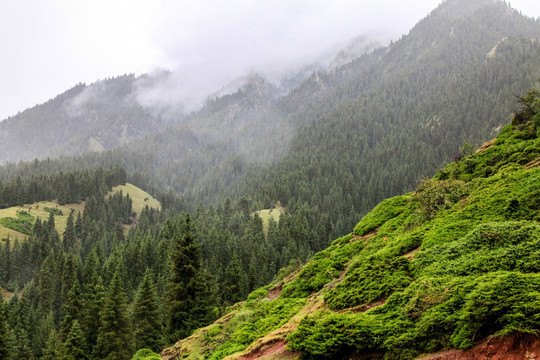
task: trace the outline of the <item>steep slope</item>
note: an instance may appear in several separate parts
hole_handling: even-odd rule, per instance
[[[497,138],[440,170],[434,178],[424,180],[416,191],[382,201],[358,223],[351,234],[335,240],[329,248],[317,254],[300,270],[252,293],[244,303],[237,304],[221,319],[162,352],[162,359],[256,359],[296,359],[302,353],[308,358],[405,359],[452,348],[467,349],[479,344],[471,350],[427,355],[422,359],[472,358],[483,351],[518,358],[539,347],[537,334],[540,329],[540,201],[540,93],[534,91],[522,98],[523,109],[514,115],[511,125],[505,126]],[[498,349],[481,341],[493,336],[513,338],[494,341]]]

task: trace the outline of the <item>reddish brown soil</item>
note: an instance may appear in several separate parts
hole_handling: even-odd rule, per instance
[[[286,349],[287,342],[284,340],[279,340],[270,344],[266,344],[262,347],[257,349],[249,354],[242,356],[239,360],[253,360],[268,357],[271,355],[274,357],[279,355],[280,357],[287,358],[296,358],[299,354],[298,352],[294,352]]]
[[[379,228],[377,228],[362,236],[354,235],[353,236],[349,242],[352,242],[360,240],[365,241],[370,238],[378,234]]]
[[[525,165],[525,167],[526,169],[530,169],[538,167],[540,167],[540,158],[538,158],[534,160]]]
[[[281,295],[282,291],[282,285],[281,283],[272,288],[268,291],[268,298],[271,300],[278,298]]]
[[[472,348],[467,350],[452,350],[423,356],[416,360],[540,360],[540,337],[531,335],[527,336],[514,335],[509,337],[488,339],[481,342]]]
[[[488,148],[492,147],[495,143],[496,139],[492,139],[492,140],[486,142],[475,151],[475,153],[481,153],[485,152]]]

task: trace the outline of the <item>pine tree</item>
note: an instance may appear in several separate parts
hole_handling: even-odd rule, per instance
[[[201,254],[200,246],[196,243],[191,231],[190,217],[187,215],[185,221],[183,235],[175,234],[174,244],[171,253],[171,264],[172,262],[171,275],[167,288],[167,297],[166,301],[167,313],[167,320],[166,318],[167,330],[171,341],[188,336],[193,330],[205,324],[210,319],[210,310],[208,294],[208,285],[205,277],[201,271]]]
[[[58,336],[56,332],[57,331],[51,331],[48,338],[46,343],[46,347],[43,350],[43,354],[41,358],[41,360],[56,360],[60,358],[60,351],[61,345],[58,340]]]
[[[85,346],[85,339],[81,328],[78,321],[74,320],[64,343],[63,344],[63,349],[62,349],[64,353],[62,357],[63,360],[84,360],[89,359],[84,350]]]
[[[0,295],[0,359],[10,359],[11,353],[11,338],[7,319],[7,315],[4,302]]]
[[[78,280],[76,278],[73,285],[68,294],[67,300],[63,307],[63,318],[62,322],[60,326],[60,334],[64,340],[72,328],[74,322],[79,320],[82,305],[81,302],[81,288]]]
[[[231,305],[241,300],[244,296],[246,292],[246,277],[244,272],[242,268],[236,252],[235,252],[225,271],[225,274],[222,286],[223,290],[222,289],[224,304],[226,306]]]
[[[72,252],[76,250],[76,244],[77,236],[76,238],[75,226],[73,216],[73,212],[70,212],[70,213],[67,220],[66,228],[63,235],[63,245],[64,251],[69,252],[67,253]]]
[[[97,339],[100,326],[100,312],[103,306],[105,295],[101,277],[94,272],[91,278],[85,285],[84,299],[82,304],[81,315],[81,325],[83,329],[89,349],[93,349],[97,344]]]
[[[138,290],[133,307],[133,324],[135,344],[136,349],[149,348],[153,350],[157,350],[159,346],[161,327],[160,314],[159,314],[157,294],[153,283],[151,279],[149,270],[147,270]]]
[[[98,332],[96,351],[96,356],[101,359],[106,360],[120,360],[129,359],[133,353],[131,339],[131,328],[127,310],[127,298],[124,287],[118,269],[115,273],[100,314],[100,326]]]

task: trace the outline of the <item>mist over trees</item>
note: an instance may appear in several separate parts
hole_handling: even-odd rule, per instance
[[[289,274],[338,237],[350,232],[359,219],[384,198],[413,190],[420,179],[434,174],[443,164],[458,156],[464,143],[477,145],[494,137],[518,106],[514,95],[526,93],[540,78],[540,22],[522,16],[502,2],[448,0],[414,27],[410,33],[390,45],[365,53],[349,63],[314,73],[286,92],[260,75],[249,76],[239,90],[211,99],[196,113],[153,113],[135,102],[123,102],[138,79],[125,75],[89,86],[81,85],[0,125],[0,136],[8,137],[27,127],[36,128],[37,119],[46,119],[50,131],[25,143],[0,142],[6,147],[5,159],[31,159],[37,152],[51,157],[28,162],[8,163],[0,168],[0,209],[56,199],[60,204],[86,201],[83,213],[70,213],[64,234],[57,233],[53,212],[47,220],[27,221],[24,240],[6,238],[0,242],[0,285],[15,295],[0,304],[0,358],[4,344],[12,358],[102,358],[129,359],[137,349],[146,348],[156,351],[217,318],[256,289]],[[161,203],[161,210],[146,207],[135,219],[129,194],[104,195],[115,185],[131,182],[154,195]],[[263,221],[258,210],[284,207],[278,220]],[[69,112],[75,121],[65,128],[58,111]],[[72,136],[66,136],[74,127],[78,131]]]

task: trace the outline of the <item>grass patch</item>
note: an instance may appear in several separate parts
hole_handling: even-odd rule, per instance
[[[275,208],[271,209],[265,209],[257,211],[257,212],[262,221],[264,234],[268,234],[268,228],[270,219],[273,219],[277,224],[279,221],[279,219],[282,213],[285,212],[285,208],[284,208],[278,203]]]
[[[120,185],[113,188],[109,195],[115,193],[122,191],[124,196],[128,193],[133,203],[133,210],[139,215],[146,205],[151,208],[159,209],[161,208],[159,201],[154,198],[149,194],[143,190],[130,183],[126,183],[125,185]]]

